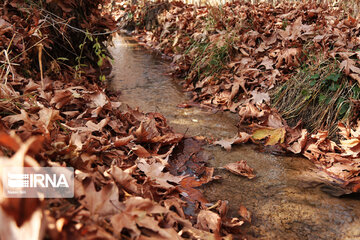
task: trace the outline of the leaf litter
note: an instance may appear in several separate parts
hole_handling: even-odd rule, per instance
[[[232,145],[250,141],[276,147],[283,151],[302,155],[309,159],[335,179],[340,180],[342,187],[354,192],[360,190],[360,166],[357,159],[359,147],[357,137],[358,132],[356,116],[349,124],[339,123],[338,142],[330,139],[327,129],[315,129],[312,133],[302,127],[301,119],[295,126],[289,126],[280,113],[269,105],[269,93],[277,86],[289,80],[301,66],[311,63],[309,53],[319,53],[339,65],[339,70],[346,78],[350,85],[354,82],[359,84],[360,76],[359,53],[360,42],[356,34],[359,30],[359,21],[345,12],[343,8],[326,4],[288,2],[284,1],[274,6],[268,3],[228,2],[220,6],[197,6],[180,2],[171,2],[158,12],[156,24],[134,25],[133,37],[146,47],[153,49],[173,58],[174,67],[173,74],[179,77],[186,77],[184,84],[185,89],[193,93],[193,101],[203,105],[213,106],[238,113],[240,117],[239,136],[229,139],[218,140],[214,142],[229,151]],[[122,22],[126,28],[137,20],[145,22],[146,11],[140,7],[123,4],[120,8],[115,8],[115,14],[121,17],[131,11],[133,18]],[[344,134],[345,128],[354,135]],[[358,116],[358,106],[354,111],[354,115]],[[355,106],[357,102],[351,99]]]
[[[80,78],[74,79],[74,70],[65,64],[59,66],[60,70],[53,67],[58,61],[48,64],[51,54],[58,54],[59,49],[50,47],[52,39],[57,39],[57,30],[61,30],[64,46],[75,37],[68,28],[52,29],[53,25],[40,26],[43,11],[35,6],[17,1],[6,2],[0,8],[2,12],[0,24],[2,47],[7,46],[12,50],[9,54],[12,58],[18,54],[23,56],[14,60],[14,66],[7,74],[1,84],[0,119],[0,156],[1,166],[68,166],[75,168],[75,197],[71,199],[10,199],[0,195],[0,239],[7,239],[120,239],[231,239],[240,235],[240,228],[244,222],[238,218],[229,218],[226,213],[227,202],[222,201],[217,206],[207,202],[197,187],[212,181],[218,180],[220,176],[214,176],[214,169],[205,166],[207,161],[201,149],[203,143],[200,138],[190,138],[175,132],[169,127],[164,117],[158,113],[143,113],[117,101],[116,96],[106,93],[91,64],[84,68]],[[88,21],[80,22],[84,27],[95,32],[114,27],[114,22],[104,14],[100,16],[98,7],[99,1],[80,3],[72,1],[61,2],[46,1],[43,7],[53,7],[57,13],[71,21],[77,5],[81,9],[88,6]],[[48,56],[39,61],[37,51],[30,51],[27,44],[35,40],[43,41]],[[25,31],[19,34],[18,29],[41,28],[48,36],[32,35]],[[32,67],[32,59],[35,65],[42,61],[42,70]],[[28,14],[31,22],[19,17]],[[5,57],[1,56],[1,61],[5,62]]]
[[[82,76],[74,81],[74,73],[71,67],[48,61],[45,67],[45,78],[35,66],[41,66],[38,49],[24,44],[42,42],[44,48],[52,54],[52,31],[40,25],[45,16],[35,8],[19,8],[20,1],[7,1],[3,7],[0,22],[2,49],[9,47],[12,62],[6,66],[1,85],[0,155],[2,163],[23,166],[71,166],[75,168],[76,199],[69,201],[63,199],[14,201],[2,197],[0,201],[1,237],[15,239],[31,236],[34,240],[46,236],[53,239],[66,238],[77,238],[112,239],[116,238],[149,239],[189,238],[194,239],[230,239],[237,236],[244,221],[226,217],[228,202],[220,201],[211,206],[196,188],[220,177],[213,175],[214,169],[205,166],[206,160],[201,154],[201,144],[197,138],[186,138],[181,134],[174,133],[162,115],[157,113],[144,113],[129,108],[104,91],[93,66],[87,66]],[[161,16],[159,27],[152,31],[137,30],[137,38],[148,46],[174,57],[175,73],[179,76],[188,76],[184,86],[189,90],[196,90],[193,100],[203,105],[239,113],[241,124],[248,123],[248,128],[232,139],[215,142],[229,149],[231,145],[249,141],[276,144],[293,153],[301,153],[334,177],[343,180],[343,186],[355,192],[360,189],[359,137],[360,131],[357,124],[339,124],[341,144],[329,140],[327,130],[310,133],[299,124],[291,128],[277,111],[266,104],[269,99],[267,92],[277,84],[290,78],[291,72],[301,64],[304,57],[303,44],[310,39],[314,41],[314,48],[321,48],[330,56],[339,61],[343,72],[355,81],[360,80],[357,60],[359,55],[352,52],[359,44],[353,32],[357,32],[358,21],[349,17],[337,19],[337,12],[322,6],[283,3],[276,8],[270,6],[233,3],[224,5],[223,12],[212,13],[215,21],[209,24],[207,17],[213,9],[209,7],[196,7],[175,1]],[[113,29],[115,24],[108,16],[99,14],[98,1],[87,2],[91,13],[79,27],[96,32],[105,28]],[[54,4],[69,23],[73,20],[74,1],[58,2],[48,0],[46,4]],[[243,160],[226,166],[231,171],[251,178],[255,177],[253,170]],[[117,9],[119,15],[133,12],[135,17],[140,17],[136,7],[119,5],[128,9]],[[241,205],[238,213],[246,221],[251,222],[251,214]],[[65,23],[56,39],[64,42],[64,36],[70,39]],[[29,23],[19,16],[33,12]],[[232,31],[224,31],[228,23],[234,27]],[[5,52],[1,57],[2,64],[7,61]],[[222,15],[227,17],[227,22],[217,17]],[[39,30],[51,36],[39,35]],[[17,33],[18,28],[29,30]],[[56,19],[52,25],[65,19]],[[222,71],[218,76],[214,70]],[[235,44],[229,44],[231,38]]]

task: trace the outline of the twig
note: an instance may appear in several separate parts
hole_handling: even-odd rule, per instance
[[[11,66],[11,61],[9,59],[8,53],[12,44],[14,38],[16,34],[14,34],[11,39],[9,44],[6,50],[5,49],[2,51],[4,54],[6,61],[3,65],[5,65],[7,63],[8,65],[5,76],[5,86],[7,83],[7,77],[10,72],[12,73],[12,77],[14,81],[14,75],[13,70]],[[2,78],[3,71],[2,70],[1,77]]]
[[[46,37],[44,37],[44,38],[40,40],[36,43],[27,49],[17,55],[11,59],[10,58],[10,62],[14,60],[22,55],[26,52],[28,51],[39,44],[40,43],[46,39],[48,38]],[[0,68],[3,68],[6,63],[5,63],[1,65]]]
[[[88,32],[73,26],[68,23],[67,21],[53,13],[50,12],[44,9],[41,10],[49,15],[53,15],[52,16],[61,20],[62,21],[57,21],[51,18],[46,18],[48,17],[46,15],[42,14],[46,19],[45,20],[49,22],[51,22],[47,19],[51,19],[53,22],[54,23],[63,25],[70,28],[75,31],[80,32],[84,34],[95,36],[106,35],[114,33],[119,31],[120,28],[118,28],[112,31],[110,31],[99,33],[90,33]]]
[[[38,53],[39,65],[41,77],[41,81],[42,89],[43,91],[45,86],[44,83],[43,73],[42,60],[42,54],[43,44],[41,43],[37,46],[38,48]]]

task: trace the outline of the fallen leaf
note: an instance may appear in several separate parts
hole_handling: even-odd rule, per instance
[[[242,205],[241,205],[238,211],[238,212],[242,218],[243,217],[247,222],[251,223],[251,213]]]
[[[270,102],[270,98],[269,93],[265,92],[259,92],[254,90],[254,91],[251,92],[252,96],[252,98],[251,98],[253,102],[253,103],[257,104],[261,104],[263,102],[268,103]]]
[[[163,172],[163,171],[165,167],[162,163],[156,162],[156,160],[150,163],[147,162],[145,158],[142,158],[138,159],[137,164],[138,168],[146,174],[149,178],[153,180],[161,186],[161,187],[166,188],[174,188],[174,185],[169,184],[169,182],[176,184],[180,184],[180,181],[186,176],[175,176],[171,174],[168,172]]]
[[[286,49],[283,49],[279,55],[277,59],[276,67],[278,70],[281,66],[285,65],[288,67],[296,67],[300,65],[300,56],[302,51],[298,48],[290,48]]]
[[[244,176],[250,179],[254,178],[256,175],[253,173],[253,169],[247,165],[247,164],[245,160],[241,160],[234,163],[230,163],[224,166],[224,168],[235,174],[239,175]]]
[[[278,129],[263,127],[265,128],[259,128],[255,130],[254,131],[252,137],[255,140],[261,140],[265,138],[267,138],[265,145],[274,145],[278,143],[283,143],[284,141],[286,132],[284,128],[276,128]]]
[[[244,143],[248,141],[250,138],[252,136],[247,133],[243,132],[239,132],[238,135],[232,138],[228,139],[224,139],[216,141],[213,144],[222,146],[225,149],[229,151],[231,150],[231,146],[234,144]]]
[[[220,232],[221,220],[220,216],[217,214],[211,211],[207,210],[201,210],[197,217],[197,227],[200,229],[214,233],[218,233]]]

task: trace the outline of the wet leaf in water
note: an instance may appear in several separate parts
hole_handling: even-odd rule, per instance
[[[235,174],[239,175],[244,176],[250,179],[254,178],[256,176],[254,173],[252,168],[248,166],[245,160],[241,160],[234,163],[230,163],[224,166],[224,168]]]

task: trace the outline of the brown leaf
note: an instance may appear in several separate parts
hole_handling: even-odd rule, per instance
[[[350,75],[351,71],[352,72],[356,74],[360,74],[360,68],[356,67],[356,62],[353,60],[349,58],[348,58],[344,60],[340,63],[340,69],[343,69],[346,75]]]
[[[73,94],[68,90],[57,90],[59,91],[55,91],[55,95],[54,96],[51,100],[50,104],[52,105],[55,104],[55,106],[58,110],[59,109],[71,102],[71,101],[73,98]]]
[[[6,216],[1,216],[9,219],[9,221],[15,221],[17,227],[20,227],[32,218],[33,213],[40,207],[41,203],[40,199],[36,198],[5,198],[1,193],[0,198],[0,205]],[[0,157],[0,177],[1,179],[4,173],[5,175],[3,167],[34,167],[40,165],[33,158],[27,155],[29,151],[38,152],[39,148],[38,145],[42,145],[42,138],[38,138],[32,137],[25,142],[20,145],[20,148],[16,152],[10,159],[6,157]],[[0,191],[3,192],[2,184],[0,181]],[[11,143],[12,147],[16,147],[17,146]],[[13,141],[17,141],[16,137]]]
[[[195,177],[191,176],[186,177],[181,180],[180,185],[185,188],[189,188],[198,187],[211,181],[214,180],[220,179],[220,176],[213,176],[214,168],[212,168],[206,167],[206,170],[202,177],[199,179]]]
[[[146,175],[157,183],[162,187],[165,188],[174,188],[174,185],[169,184],[169,182],[177,184],[181,183],[179,182],[186,176],[175,176],[171,174],[168,172],[163,172],[163,171],[165,167],[164,165],[158,162],[154,161],[150,163],[147,162],[145,158],[142,158],[138,159],[137,164],[138,168],[146,174]]]
[[[217,214],[211,211],[207,210],[201,210],[197,217],[197,227],[200,229],[214,233],[218,233],[220,232],[221,220],[220,216]]]
[[[231,146],[234,144],[236,144],[248,142],[248,141],[250,138],[252,136],[247,133],[243,132],[239,132],[238,135],[232,138],[228,139],[224,139],[216,141],[213,144],[222,146],[225,149],[229,151],[231,150]]]
[[[60,112],[57,110],[52,109],[48,108],[42,108],[39,112],[39,123],[40,121],[43,125],[43,126],[47,133],[53,129],[54,129],[54,122],[58,120],[62,120],[64,119],[60,116]]]
[[[130,136],[123,137],[119,139],[116,139],[114,143],[115,147],[125,146],[126,145],[130,142],[135,139],[133,135],[128,135]]]
[[[80,186],[75,187],[75,197],[80,198],[79,202],[89,210],[91,214],[98,214],[101,216],[105,216],[109,215],[114,214],[118,212],[119,198],[119,192],[117,186],[114,184],[108,184],[102,187],[100,191],[96,190],[94,182],[91,179],[91,182],[87,184],[81,183]],[[84,198],[80,197],[84,196]]]
[[[288,150],[296,154],[301,153],[304,148],[305,148],[307,141],[308,133],[306,129],[302,129],[301,132],[301,137],[295,142],[291,145],[287,147]]]
[[[140,123],[140,125],[134,133],[138,141],[145,142],[147,142],[156,137],[160,135],[156,127],[156,122],[154,118],[150,118],[148,117]]]
[[[356,138],[350,138],[352,139],[340,140],[341,146],[345,151],[346,152],[341,155],[345,156],[350,156],[355,157],[359,156],[360,150],[360,139]]]
[[[273,67],[274,63],[273,60],[266,56],[265,56],[262,61],[259,65],[260,66],[264,66],[266,70],[270,70],[274,69]]]
[[[247,103],[239,109],[239,114],[242,119],[240,121],[241,123],[244,119],[249,118],[256,118],[258,119],[268,114],[267,112],[263,110],[259,110],[255,105],[251,103]]]
[[[9,122],[11,124],[18,123],[16,122],[23,121],[23,127],[28,130],[31,130],[32,128],[33,121],[30,118],[28,114],[25,110],[21,109],[21,113],[20,114],[12,115],[2,118],[5,121]]]
[[[259,92],[254,90],[254,91],[251,92],[252,98],[251,98],[253,102],[253,103],[257,104],[261,104],[262,102],[269,103],[270,99],[270,97],[268,93],[266,92]]]
[[[285,64],[288,67],[296,67],[300,65],[300,61],[301,49],[297,48],[288,48],[290,49],[286,49],[282,50],[277,59],[276,68],[278,69]]]
[[[234,85],[235,83],[238,84],[243,89],[246,94],[247,92],[245,85],[246,83],[246,78],[243,76],[238,77],[238,76],[235,75],[234,78]]]
[[[118,167],[114,165],[108,170],[108,171],[115,181],[118,184],[124,188],[127,192],[131,193],[135,193],[139,194],[142,188],[136,181],[136,179],[132,177],[130,173],[125,170],[125,171]]]
[[[254,178],[256,175],[253,173],[253,169],[247,165],[247,164],[245,160],[241,160],[234,163],[230,163],[224,166],[224,168],[235,174],[239,175],[244,176],[250,179]]]
[[[247,222],[251,223],[251,213],[242,205],[241,205],[238,211],[238,212],[242,218],[243,217]]]
[[[180,142],[183,138],[184,136],[183,134],[173,133],[168,133],[161,136],[157,136],[151,139],[151,142],[158,143],[168,144],[172,144]]]
[[[140,145],[133,145],[131,148],[131,149],[138,157],[143,158],[150,157],[151,155],[145,148]]]
[[[18,137],[14,136],[11,136],[5,133],[1,132],[0,135],[0,145],[10,148],[12,151],[16,151],[20,148],[21,142],[21,141]]]

